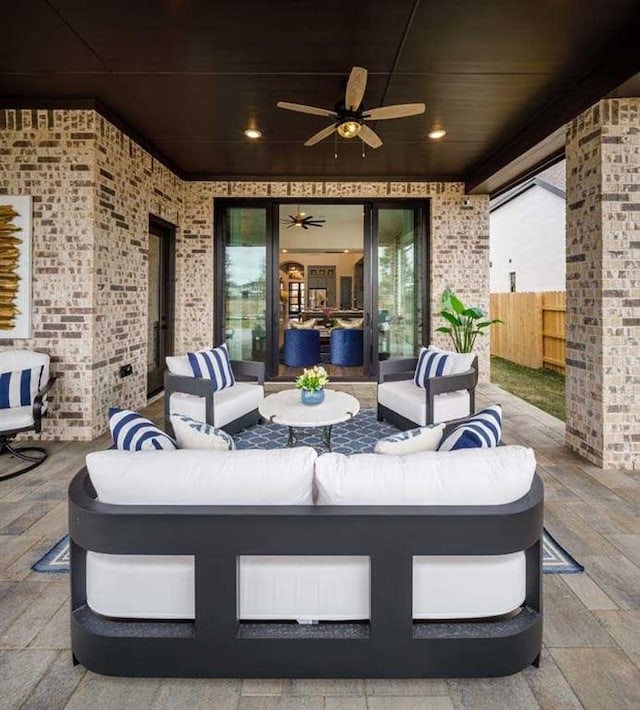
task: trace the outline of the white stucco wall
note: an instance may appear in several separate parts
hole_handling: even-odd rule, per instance
[[[516,288],[517,292],[532,291],[548,291],[565,290],[565,200],[537,184],[490,213],[490,292],[508,292],[510,288],[509,272],[516,272]]]

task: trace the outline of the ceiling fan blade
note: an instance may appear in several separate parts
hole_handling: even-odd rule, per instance
[[[366,125],[362,125],[359,136],[367,145],[374,149],[379,147],[382,145],[382,141],[376,133],[370,128]]]
[[[405,117],[421,114],[425,111],[425,103],[412,103],[410,104],[401,104],[382,107],[367,110],[363,116],[364,120],[370,121],[373,120],[381,120]]]
[[[311,146],[319,142],[333,133],[336,129],[336,125],[330,125],[315,134],[304,143],[305,146]]]
[[[276,104],[280,108],[292,111],[321,116],[326,117],[336,117],[337,115],[335,111],[311,106],[281,101]]]
[[[366,87],[368,73],[367,70],[361,67],[354,66],[351,71],[346,89],[345,100],[345,105],[348,110],[352,111],[356,111],[362,102]]]

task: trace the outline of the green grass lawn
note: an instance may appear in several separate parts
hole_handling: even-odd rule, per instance
[[[536,406],[565,422],[565,376],[549,369],[534,369],[516,364],[498,357],[491,357],[491,381],[507,391]]]

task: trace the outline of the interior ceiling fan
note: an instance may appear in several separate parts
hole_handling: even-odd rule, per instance
[[[306,215],[306,213],[300,211],[299,207],[295,215],[289,215],[284,219],[280,221],[283,223],[287,223],[287,229],[293,227],[300,227],[306,230],[310,227],[322,227],[326,221],[325,219],[315,218],[311,215]]]
[[[293,111],[326,117],[334,119],[333,124],[316,133],[303,144],[310,147],[336,132],[343,138],[350,139],[357,136],[370,147],[377,148],[382,145],[382,141],[379,137],[365,122],[406,117],[420,114],[425,111],[425,103],[400,104],[370,109],[364,109],[362,104],[367,82],[367,70],[361,67],[353,66],[347,83],[345,99],[336,105],[334,110],[330,110],[306,105],[281,101],[277,103],[278,107]]]

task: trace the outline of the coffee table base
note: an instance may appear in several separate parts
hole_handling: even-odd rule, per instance
[[[300,439],[300,434],[296,434],[296,429],[303,431],[310,427],[300,427],[300,428],[289,426],[288,428],[289,432],[287,444],[287,447],[295,447]],[[322,426],[322,443],[330,453],[332,451],[331,446],[331,439],[332,425]]]

